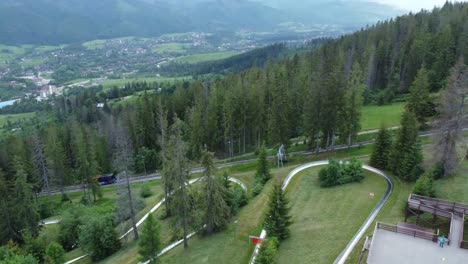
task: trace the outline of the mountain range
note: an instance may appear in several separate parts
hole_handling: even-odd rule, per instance
[[[396,15],[399,11],[380,4],[368,2],[335,0],[287,0],[153,0],[1,0],[0,5],[0,44],[60,44],[126,36],[140,36],[147,37],[170,33],[195,31],[212,32],[223,31],[234,32],[239,30],[260,31],[275,31],[279,25],[286,22],[293,22],[307,24],[325,24],[356,28]]]

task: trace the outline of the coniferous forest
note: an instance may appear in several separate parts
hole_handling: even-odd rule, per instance
[[[168,83],[131,82],[120,88],[104,89],[100,87],[74,90],[40,103],[25,101],[20,104],[2,109],[2,113],[14,113],[29,109],[36,111],[36,116],[19,127],[8,123],[8,131],[0,136],[0,189],[0,212],[0,239],[2,243],[12,240],[23,243],[26,229],[33,236],[37,235],[40,209],[35,194],[53,189],[61,191],[66,201],[65,187],[71,185],[86,186],[89,203],[99,198],[99,187],[94,176],[106,173],[126,171],[140,173],[159,171],[166,172],[171,170],[163,164],[183,152],[184,169],[197,166],[211,154],[218,158],[227,158],[254,151],[264,144],[269,147],[289,146],[292,138],[304,136],[309,149],[314,150],[354,144],[359,131],[363,105],[385,104],[421,93],[411,93],[421,82],[425,92],[437,95],[442,93],[450,83],[451,70],[456,63],[468,59],[468,3],[447,3],[441,8],[402,16],[378,23],[337,39],[325,41],[305,52],[270,61],[261,56],[262,63],[247,69],[240,66],[227,75],[205,74],[210,65],[203,65],[197,80]],[[428,117],[439,116],[438,99],[426,97],[427,105],[409,110],[405,120],[417,120],[422,128]],[[411,174],[406,180],[415,181],[421,173]],[[131,100],[122,99],[135,93],[139,94]],[[376,164],[387,164],[387,161],[375,160]],[[175,150],[165,151],[166,146],[173,146]],[[122,100],[117,103],[108,103],[112,99]],[[399,157],[389,157],[398,163]],[[218,227],[212,224],[210,232]],[[255,52],[251,52],[248,57],[255,56]],[[222,67],[215,64],[212,69]]]

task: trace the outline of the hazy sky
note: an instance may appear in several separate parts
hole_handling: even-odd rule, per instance
[[[399,8],[411,11],[418,11],[423,8],[426,9],[431,10],[435,6],[441,6],[447,1],[443,0],[373,0],[376,2],[384,3],[390,5],[395,6]]]

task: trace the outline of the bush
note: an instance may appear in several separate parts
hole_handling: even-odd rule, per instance
[[[65,252],[63,248],[60,244],[53,242],[47,247],[45,254],[45,263],[48,264],[61,264],[65,262]]]
[[[237,185],[233,187],[232,196],[233,197],[231,207],[231,211],[233,215],[236,215],[241,207],[246,205],[248,202],[248,201],[245,190],[241,187]]]
[[[53,207],[51,203],[49,202],[44,202],[40,203],[38,207],[39,207],[39,212],[41,219],[44,219],[49,217],[53,215]]]
[[[40,262],[32,256],[30,255],[25,255],[27,256],[21,255],[18,251],[20,250],[18,246],[15,244],[9,242],[6,246],[4,246],[0,247],[0,263],[5,264],[37,264]],[[10,246],[14,246],[13,248]]]
[[[83,225],[84,208],[80,206],[74,206],[65,211],[62,217],[62,219],[59,225],[59,242],[63,247],[64,249],[69,250],[73,249],[75,245],[78,241],[80,229],[81,225]]]
[[[277,258],[279,242],[277,238],[273,237],[270,237],[263,242],[261,246],[258,254],[255,260],[255,264],[272,264],[276,263],[276,258]]]
[[[341,171],[341,167],[339,163],[335,160],[334,159],[330,159],[329,161],[329,165],[325,168],[321,169],[319,173],[320,186],[323,187],[330,187],[335,186],[340,184],[340,179],[342,174]]]
[[[320,170],[319,175],[320,187],[330,187],[344,184],[354,182],[360,182],[364,177],[361,160],[354,158],[350,161],[345,163],[340,163],[333,159],[329,159],[329,164],[327,167]]]
[[[149,185],[148,184],[144,184],[141,186],[140,193],[140,197],[144,199],[152,196],[153,194],[153,193]]]
[[[416,181],[416,182],[413,188],[413,193],[419,195],[431,197],[435,197],[435,191],[433,187],[433,172],[428,172],[424,174]]]
[[[253,197],[254,196],[256,196],[261,193],[262,190],[264,185],[264,181],[262,177],[260,177],[256,176],[255,179],[254,184],[252,190]]]
[[[93,261],[101,260],[119,250],[121,245],[118,239],[117,234],[113,226],[113,221],[111,215],[95,215],[87,218],[84,225],[80,229],[80,233],[79,238],[80,246],[84,251],[90,255]]]

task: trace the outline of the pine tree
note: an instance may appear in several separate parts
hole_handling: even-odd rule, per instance
[[[162,248],[162,245],[160,237],[160,226],[157,220],[153,216],[152,214],[149,214],[146,220],[140,233],[140,239],[138,243],[139,250],[138,251],[141,257],[141,261],[145,261],[149,260],[151,264],[157,262],[157,257]]]
[[[169,179],[171,180],[171,185],[175,190],[171,198],[171,212],[173,212],[174,220],[174,228],[178,230],[182,229],[183,233],[184,247],[186,250],[188,247],[188,240],[190,216],[190,202],[187,185],[188,181],[188,174],[189,168],[188,161],[186,157],[186,144],[183,140],[183,135],[182,131],[184,123],[176,117],[174,123],[170,128],[170,135],[166,146],[167,150],[165,169]]]
[[[24,230],[22,229],[27,229],[33,236],[37,236],[39,229],[38,222],[40,218],[39,217],[38,209],[34,197],[33,190],[33,186],[27,180],[27,176],[22,162],[19,157],[14,157],[14,168],[16,172],[15,176],[15,180],[14,187],[15,185],[13,203],[15,206],[16,226],[15,230],[18,234]]]
[[[352,68],[348,85],[349,86],[345,93],[345,103],[342,116],[344,120],[341,131],[342,135],[347,138],[347,143],[350,147],[352,140],[356,138],[357,134],[361,128],[360,124],[361,114],[361,110],[363,102],[363,92],[365,88],[363,84],[362,78],[362,74],[359,63],[355,63]]]
[[[397,139],[392,148],[392,151],[390,155],[389,167],[394,174],[408,181],[416,180],[421,175],[422,152],[419,141],[417,122],[416,118],[413,112],[406,110],[402,117],[400,130],[398,132]]]
[[[292,223],[291,218],[289,215],[288,201],[286,197],[284,192],[279,184],[276,184],[273,189],[268,204],[269,208],[265,217],[264,222],[264,226],[268,236],[271,237],[276,237],[280,240],[283,240],[289,237],[290,233],[289,229],[289,225]]]
[[[263,183],[267,182],[271,177],[271,176],[267,159],[267,153],[265,145],[264,144],[260,147],[258,156],[257,167],[256,178],[262,179]]]
[[[386,128],[382,126],[379,131],[376,139],[373,151],[370,158],[370,165],[377,168],[382,169],[387,169],[391,151],[392,145],[392,141],[390,133]]]
[[[205,195],[205,207],[206,211],[205,216],[206,230],[209,235],[215,231],[225,228],[230,217],[230,210],[226,202],[227,192],[219,178],[215,177],[214,172],[213,153],[204,150],[202,153],[201,164],[204,169],[204,178],[203,187]]]
[[[421,126],[424,127],[427,121],[427,118],[433,115],[433,106],[432,99],[429,93],[430,85],[428,77],[428,72],[425,68],[421,68],[418,72],[415,80],[410,88],[410,98],[406,107],[415,114],[416,118]]]

